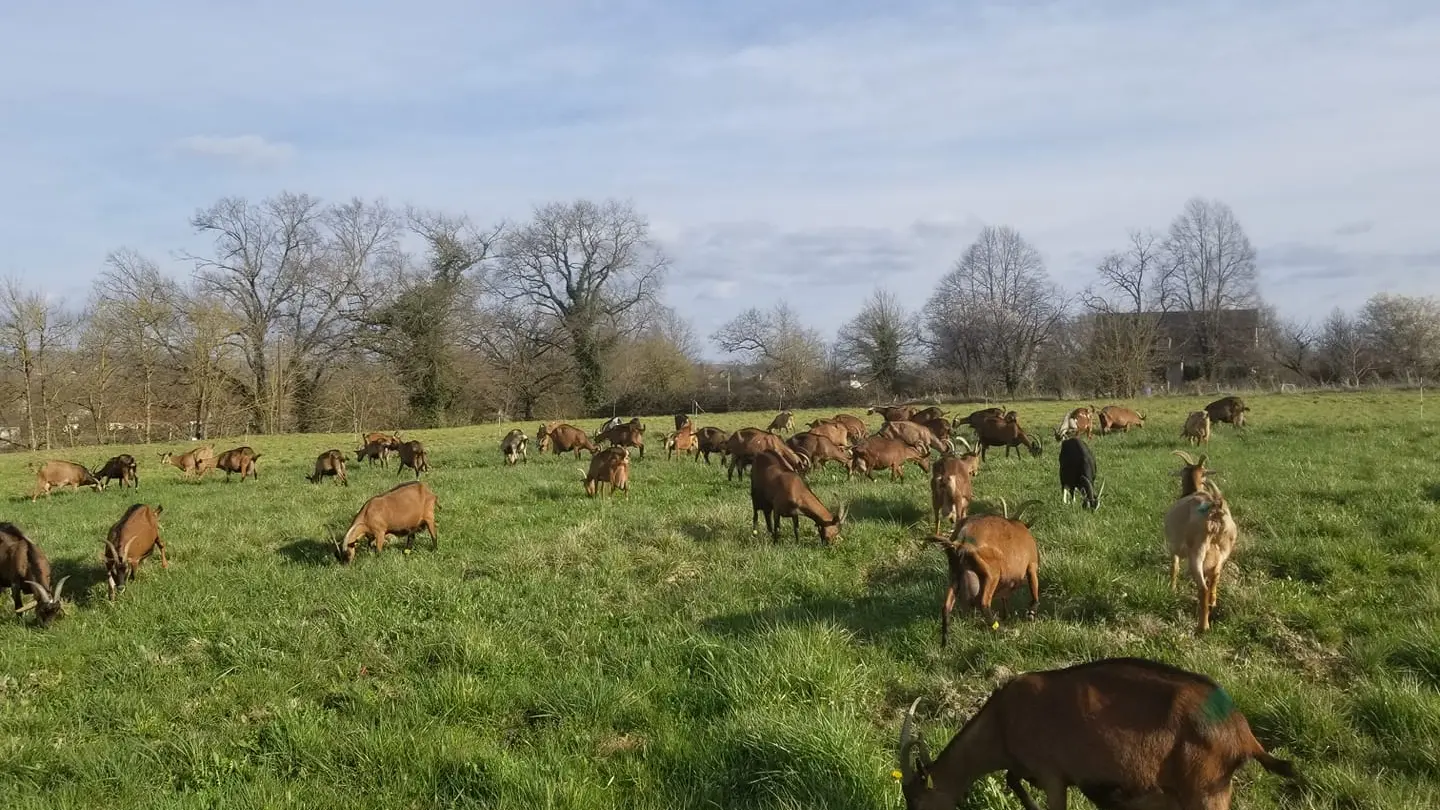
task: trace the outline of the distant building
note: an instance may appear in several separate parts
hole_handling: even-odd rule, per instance
[[[1133,321],[1143,319],[1154,324],[1155,334],[1154,348],[1155,370],[1170,389],[1181,387],[1187,382],[1204,377],[1222,380],[1241,379],[1251,374],[1262,338],[1263,320],[1260,309],[1248,308],[1208,312],[1187,310],[1181,311],[1106,314],[1103,318]]]

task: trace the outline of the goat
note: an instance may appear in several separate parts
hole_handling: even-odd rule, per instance
[[[972,480],[978,471],[979,456],[970,451],[968,443],[961,437],[957,437],[966,447],[967,453],[963,456],[956,456],[952,453],[945,454],[933,465],[931,473],[931,489],[935,531],[939,533],[942,517],[957,524],[967,516],[969,503],[973,495]]]
[[[819,538],[823,544],[832,545],[839,540],[840,529],[846,518],[846,507],[842,505],[837,513],[832,514],[785,459],[773,451],[767,450],[756,455],[751,473],[752,535],[757,534],[758,515],[763,512],[773,540],[778,541],[781,519],[791,517],[795,542],[799,542],[798,527],[799,517],[803,515],[815,522]]]
[[[1218,603],[1218,586],[1223,567],[1233,551],[1237,539],[1238,529],[1225,498],[1213,482],[1207,481],[1204,490],[1187,495],[1177,500],[1166,513],[1165,528],[1167,547],[1172,557],[1171,591],[1177,590],[1181,559],[1186,559],[1189,576],[1198,588],[1198,616],[1197,633],[1209,630],[1211,609]]]
[[[924,425],[913,421],[892,421],[884,423],[877,432],[875,436],[894,438],[915,446],[944,453],[953,451],[953,444],[946,438],[939,437],[929,428]]]
[[[414,476],[417,480],[422,473],[430,470],[428,463],[428,454],[421,442],[417,440],[412,440],[401,443],[398,447],[398,453],[399,461],[397,469],[399,474],[403,474],[403,470],[408,467],[413,471]]]
[[[991,407],[975,411],[963,418],[957,417],[952,421],[952,428],[957,430],[962,426],[968,425],[973,429],[978,430],[981,423],[992,417],[1004,419],[1007,413],[1000,407]]]
[[[846,447],[852,443],[849,431],[846,425],[840,422],[832,420],[815,420],[809,424],[809,433],[824,437],[837,446]]]
[[[1189,414],[1182,428],[1181,437],[1197,447],[1201,444],[1208,444],[1211,434],[1211,419],[1209,413],[1204,410],[1197,410]]]
[[[432,548],[438,550],[438,533],[434,515],[438,507],[436,496],[424,482],[412,481],[399,484],[386,492],[374,496],[367,500],[356,515],[342,540],[335,544],[336,559],[347,564],[354,560],[356,544],[368,537],[376,554],[383,550],[387,534],[407,538],[407,549],[413,549],[415,536],[423,527],[432,539]]]
[[[773,451],[796,471],[808,470],[808,462],[796,453],[776,434],[748,427],[732,434],[727,442],[726,453],[729,457],[729,463],[727,469],[727,480],[731,480],[736,471],[743,478],[746,470],[752,463],[755,456],[766,451]]]
[[[1055,440],[1059,442],[1072,435],[1084,435],[1088,438],[1093,438],[1092,420],[1092,408],[1081,406],[1070,411],[1053,432]]]
[[[693,423],[687,421],[683,427],[665,438],[665,446],[667,454],[667,459],[672,458],[675,452],[680,452],[683,456],[696,452],[698,444]]]
[[[320,454],[315,460],[313,473],[306,478],[313,484],[317,484],[325,477],[334,477],[339,485],[348,487],[348,480],[344,455],[337,449],[330,449]]]
[[[914,463],[927,473],[930,472],[929,452],[926,447],[913,445],[897,438],[882,436],[875,436],[866,439],[851,449],[851,474],[857,471],[864,472],[869,480],[874,480],[874,471],[882,469],[890,469],[892,481],[904,481],[902,466],[908,461]]]
[[[700,460],[702,455],[707,466],[711,463],[710,458],[711,454],[718,454],[724,463],[727,452],[727,443],[730,437],[726,431],[713,427],[700,428],[697,434],[697,450],[696,461]]]
[[[812,430],[796,434],[787,441],[787,445],[798,455],[803,456],[811,469],[818,469],[828,462],[838,462],[849,471],[850,461],[849,453],[826,436]]]
[[[1099,503],[1104,490],[1103,483],[1097,491],[1096,464],[1093,453],[1088,445],[1077,436],[1064,439],[1059,448],[1059,473],[1062,490],[1062,502],[1067,504],[1076,499],[1076,492],[1083,494],[1085,507],[1094,510],[1098,509]]]
[[[688,414],[680,413],[674,414],[675,431],[680,432],[689,426],[693,433],[695,429],[694,424],[691,418]]]
[[[193,474],[202,477],[215,467],[215,462],[213,445],[205,445],[177,455],[165,451],[159,455],[161,465],[168,463],[181,471],[183,477],[188,478]]]
[[[600,441],[602,436],[608,431],[622,424],[623,420],[618,416],[613,416],[604,422],[592,437],[593,441]]]
[[[231,473],[240,473],[242,483],[248,476],[258,480],[258,471],[255,464],[261,456],[248,446],[242,446],[224,452],[215,459],[215,468],[226,472],[226,482],[231,480]]]
[[[118,590],[123,590],[127,583],[135,579],[141,562],[158,548],[160,552],[162,569],[168,569],[168,560],[165,553],[166,547],[160,535],[158,519],[163,512],[163,506],[151,507],[147,504],[137,503],[128,508],[122,517],[109,529],[102,555],[106,572],[110,599],[115,600]]]
[[[78,491],[80,486],[88,486],[98,493],[102,487],[101,483],[84,465],[62,460],[48,460],[36,471],[36,487],[32,494],[32,502],[36,501],[41,493],[49,498],[51,489],[66,486],[71,487],[72,491]]]
[[[1040,441],[1028,435],[1015,418],[996,418],[992,416],[980,422],[979,426],[975,428],[980,455],[985,460],[988,446],[1001,446],[1005,448],[1005,454],[1008,459],[1012,448],[1015,449],[1017,458],[1023,458],[1019,448],[1024,445],[1034,457],[1039,457],[1043,451]]]
[[[1181,486],[1180,497],[1188,496],[1204,489],[1208,475],[1216,473],[1212,470],[1208,470],[1205,466],[1208,456],[1203,454],[1196,460],[1184,451],[1176,450],[1171,453],[1186,462],[1184,467],[1174,473],[1180,478]]]
[[[1250,410],[1242,398],[1235,396],[1227,396],[1205,406],[1205,410],[1209,416],[1210,420],[1215,423],[1228,423],[1237,429],[1244,427],[1245,423],[1245,413]]]
[[[15,524],[0,521],[0,589],[8,586],[11,590],[15,613],[19,614],[34,609],[38,624],[46,626],[62,612],[61,592],[68,577],[61,578],[51,590],[51,571],[47,556]],[[34,598],[30,604],[22,606],[22,595],[26,591]]]
[[[864,421],[854,415],[843,413],[838,413],[828,421],[840,424],[846,429],[848,444],[854,445],[867,436],[868,430]]]
[[[543,453],[547,450],[552,450],[556,455],[573,450],[576,459],[579,459],[581,450],[586,450],[593,454],[599,450],[589,435],[579,428],[565,423],[552,423],[541,426],[537,431],[538,450]]]
[[[1028,526],[1020,518],[1026,506],[1036,501],[1028,501],[1019,506],[1014,516],[990,514],[966,515],[955,527],[949,539],[938,535],[929,538],[946,553],[949,572],[941,619],[941,646],[946,647],[951,614],[958,600],[963,606],[992,614],[992,604],[997,597],[1008,616],[1008,603],[1013,592],[1023,584],[1028,584],[1031,599],[1027,615],[1033,618],[1039,605],[1038,546]]]
[[[134,457],[128,454],[121,454],[108,459],[99,469],[94,472],[94,476],[100,481],[103,489],[111,480],[119,480],[123,489],[127,484],[138,489],[138,466]]]
[[[583,481],[586,494],[592,497],[599,493],[603,496],[605,484],[609,484],[612,497],[616,489],[628,493],[629,447],[615,445],[592,455],[588,471]]]
[[[931,406],[915,412],[908,417],[908,420],[923,424],[938,420],[945,420],[945,413],[940,407]]]
[[[967,801],[972,785],[988,773],[1005,770],[1005,783],[1027,809],[1038,810],[1028,794],[1024,780],[1045,790],[1048,810],[1065,810],[1068,789],[1075,786],[1096,808],[1230,810],[1233,773],[1252,759],[1269,771],[1295,782],[1301,781],[1292,763],[1269,755],[1225,690],[1206,676],[1142,658],[1106,658],[1059,669],[1024,673],[999,686],[933,761],[915,723],[916,698],[907,711],[900,727],[898,754],[902,788],[907,810],[950,810]]]
[[[500,447],[506,464],[512,466],[516,464],[519,459],[528,464],[528,437],[519,428],[510,430],[502,440]]]
[[[880,414],[885,421],[904,421],[908,420],[915,410],[909,406],[873,406],[867,409],[867,414]]]
[[[1101,409],[1099,413],[1100,431],[1102,435],[1118,431],[1126,433],[1133,427],[1143,429],[1146,416],[1134,410],[1116,405],[1110,405]]]
[[[356,456],[356,462],[365,460],[372,466],[378,461],[383,470],[387,465],[387,459],[390,452],[386,444],[378,442],[371,442],[354,451]]]
[[[401,442],[398,432],[389,434],[377,431],[372,431],[361,436],[361,442],[362,446],[374,443],[384,446],[387,450],[394,451]]]
[[[596,441],[605,441],[614,446],[636,448],[639,452],[639,458],[643,460],[645,452],[644,437],[645,427],[638,418],[633,418],[630,422],[611,426],[594,437]]]
[[[790,432],[794,430],[794,417],[792,412],[788,410],[783,410],[774,418],[767,428],[768,431],[777,432]]]

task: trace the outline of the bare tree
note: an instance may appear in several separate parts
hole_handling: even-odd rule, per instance
[[[919,344],[919,324],[916,316],[906,311],[894,294],[885,289],[876,289],[858,315],[839,329],[836,350],[853,367],[858,367],[879,388],[892,396],[900,395],[903,374]]]
[[[250,393],[225,368],[232,363],[232,356],[239,353],[232,338],[242,328],[235,316],[221,299],[190,291],[179,303],[176,330],[167,348],[173,365],[188,393],[188,405],[192,410],[196,438],[203,438],[207,435],[215,405],[224,398],[227,386],[232,387],[253,414],[253,402],[249,399]]]
[[[1109,312],[1128,311],[1138,314],[1143,313],[1151,302],[1151,286],[1159,275],[1164,256],[1162,240],[1151,230],[1131,230],[1128,235],[1129,245],[1123,250],[1107,254],[1096,268],[1101,284],[1114,297],[1101,299],[1093,304],[1088,294],[1086,303],[1092,310]]]
[[[1321,327],[1318,341],[1320,359],[1329,372],[1332,379],[1337,379],[1344,385],[1358,385],[1375,370],[1374,358],[1359,320],[1348,316],[1338,308],[1334,308]]]
[[[580,200],[569,203],[552,203],[536,208],[531,222],[508,232],[503,238],[493,292],[508,302],[522,302],[552,315],[561,325],[579,378],[584,407],[593,410],[606,400],[602,360],[608,348],[623,335],[623,315],[654,298],[663,282],[668,259],[649,235],[649,222],[628,203],[611,200],[602,203]]]
[[[979,376],[979,382],[997,382],[1013,397],[1034,373],[1037,353],[1062,321],[1066,304],[1059,290],[1049,279],[1040,254],[1010,226],[987,226],[940,282],[926,307],[926,323],[932,355],[938,364]]]
[[[1314,381],[1313,367],[1314,353],[1317,337],[1309,322],[1283,318],[1272,308],[1266,308],[1264,319],[1265,350],[1270,360],[1280,367],[1289,371],[1306,381]]]
[[[9,366],[20,375],[23,391],[21,398],[26,420],[27,442],[30,449],[50,448],[52,444],[51,402],[57,386],[53,378],[60,355],[67,347],[67,341],[74,323],[61,302],[49,300],[38,292],[27,290],[15,278],[6,278],[0,289],[0,344],[7,350]],[[43,435],[37,433],[36,417],[37,405],[42,419]]]
[[[824,373],[826,346],[818,330],[804,326],[788,303],[781,301],[767,312],[752,308],[741,313],[714,333],[710,338],[723,352],[740,355],[748,362],[760,366],[763,376],[771,380],[778,393],[786,400],[793,400],[811,388]]]
[[[1098,263],[1097,272],[1100,289],[1088,288],[1082,292],[1081,299],[1088,313],[1075,323],[1084,334],[1085,349],[1078,360],[1082,377],[1094,393],[1109,393],[1127,397],[1134,396],[1151,377],[1156,360],[1155,349],[1160,333],[1160,316],[1147,310],[1152,303],[1151,286],[1159,272],[1162,256],[1160,238],[1151,231],[1132,230],[1128,235],[1129,243],[1125,249],[1108,254]]]
[[[106,257],[106,268],[95,283],[97,300],[93,317],[106,322],[95,327],[111,339],[116,350],[126,363],[138,371],[143,408],[143,436],[146,443],[152,442],[157,378],[167,349],[177,326],[177,307],[181,294],[178,284],[162,275],[153,262],[132,249],[123,248],[112,252]]]
[[[1193,336],[1207,376],[1215,375],[1220,363],[1239,351],[1238,336],[1226,334],[1224,315],[1225,311],[1255,307],[1258,303],[1256,252],[1230,207],[1222,201],[1196,197],[1190,199],[1172,222],[1163,248],[1165,260],[1162,271],[1155,279],[1155,289],[1163,309],[1192,312],[1196,332]]]
[[[1409,381],[1429,378],[1440,370],[1440,299],[1426,296],[1408,296],[1380,292],[1366,302],[1361,314],[1361,332],[1378,357],[1390,366],[1392,375]]]
[[[572,359],[563,349],[565,338],[560,323],[550,314],[531,307],[501,302],[483,307],[475,313],[472,326],[465,331],[467,345],[493,370],[500,393],[499,411],[517,415],[527,420],[534,418],[537,406],[565,382],[573,370]]]

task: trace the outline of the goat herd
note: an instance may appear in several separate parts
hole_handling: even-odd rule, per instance
[[[1044,790],[1050,810],[1062,810],[1072,785],[1099,808],[1169,807],[1214,810],[1230,807],[1231,777],[1250,758],[1293,781],[1301,779],[1291,763],[1269,756],[1223,688],[1204,675],[1139,658],[1106,658],[1061,669],[1023,673],[999,687],[943,750],[933,758],[915,726],[916,700],[905,714],[900,730],[898,775],[909,808],[954,808],[980,777],[998,770],[1025,807],[1036,810],[1023,782]],[[667,456],[719,457],[730,480],[749,471],[753,534],[763,513],[770,536],[778,540],[782,518],[789,518],[798,542],[800,517],[813,521],[822,544],[838,541],[847,510],[827,508],[805,482],[807,473],[837,462],[850,476],[889,470],[892,480],[904,480],[903,466],[911,462],[930,475],[934,535],[929,538],[947,557],[949,573],[941,611],[941,646],[947,643],[952,610],[958,604],[992,616],[996,599],[1003,610],[1013,592],[1026,587],[1032,617],[1039,602],[1039,547],[1021,515],[1032,500],[998,514],[969,514],[973,482],[990,447],[1042,456],[1042,443],[1024,430],[1016,412],[992,407],[949,420],[940,408],[870,407],[885,421],[872,436],[861,418],[842,413],[795,433],[793,415],[785,410],[765,429],[698,428],[687,414],[675,416],[675,430],[663,437]],[[1182,563],[1197,588],[1197,632],[1208,630],[1222,570],[1236,542],[1237,528],[1225,496],[1207,475],[1206,459],[1178,450],[1181,491],[1163,519],[1174,590]],[[392,453],[416,478],[366,500],[333,552],[341,563],[353,561],[357,545],[368,538],[380,553],[388,534],[413,540],[424,529],[437,549],[436,496],[418,477],[430,469],[423,444],[373,432],[364,436],[355,459],[383,465]],[[542,424],[536,435],[539,452],[592,454],[583,489],[590,495],[628,491],[631,450],[645,457],[644,424],[612,418],[594,435],[567,423]],[[1142,427],[1146,417],[1128,408],[1075,407],[1056,428],[1062,500],[1098,509],[1102,495],[1094,455],[1083,438]],[[13,524],[0,522],[0,587],[11,586],[17,613],[32,610],[43,625],[60,612],[63,577],[52,589],[45,555]],[[102,550],[111,600],[155,549],[168,567],[157,521],[163,509],[135,503],[110,530]],[[34,498],[60,486],[101,488],[111,480],[138,486],[135,460],[121,454],[94,472],[70,461],[48,461],[38,469]],[[257,453],[245,446],[220,454],[206,447],[160,458],[191,478],[216,470],[257,478]],[[1237,397],[1225,397],[1188,416],[1180,435],[1197,446],[1208,442],[1213,422],[1243,427],[1248,406]],[[348,487],[345,455],[332,448],[317,457],[311,483],[330,477]],[[500,441],[506,466],[528,461],[529,437],[514,429]],[[22,592],[34,599],[22,607]]]

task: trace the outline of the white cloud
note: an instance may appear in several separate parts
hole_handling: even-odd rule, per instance
[[[197,156],[225,160],[247,165],[269,165],[287,161],[295,155],[296,151],[292,145],[268,140],[261,136],[252,134],[235,136],[213,136],[197,135],[179,139],[175,144],[179,150]]]

